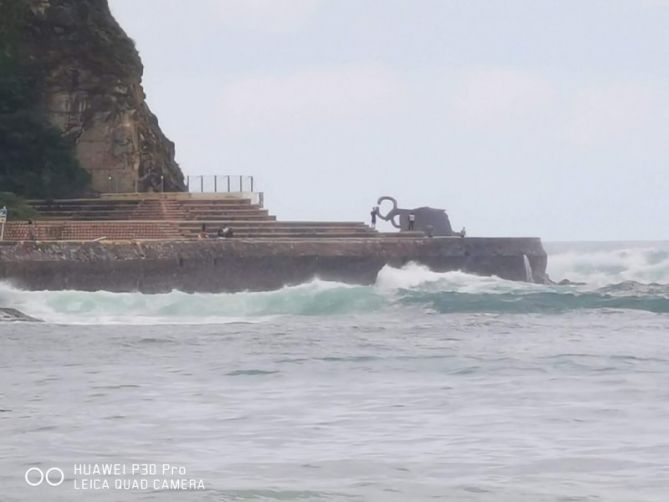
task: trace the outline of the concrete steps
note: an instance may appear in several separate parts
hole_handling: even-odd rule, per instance
[[[267,211],[252,203],[249,199],[232,198],[209,200],[173,200],[164,198],[131,199],[127,198],[117,199],[91,199],[44,201],[34,200],[29,202],[41,215],[40,219],[51,220],[101,221],[110,220],[141,220],[214,219],[256,217],[265,217],[269,216]]]
[[[49,205],[56,204],[76,204],[74,205],[95,203],[100,204],[124,204],[122,203],[135,204],[144,201],[165,201],[178,203],[209,204],[231,204],[250,203],[250,199],[246,198],[233,196],[222,198],[182,198],[183,194],[179,193],[175,194],[151,194],[128,194],[122,197],[123,194],[101,194],[100,197],[91,198],[63,199],[48,200],[42,199],[28,199],[27,202],[32,205],[39,204]]]
[[[16,241],[37,240],[41,241],[58,240],[95,240],[103,237],[109,240],[156,239],[165,240],[197,239],[202,224],[190,222],[152,221],[107,221],[101,222],[39,221],[30,226],[25,222],[8,222],[5,231],[5,240]],[[403,239],[407,238],[411,239],[424,238],[424,233],[417,232],[378,233],[363,224],[355,224],[351,226],[342,225],[335,222],[328,222],[324,225],[310,222],[298,222],[301,224],[282,223],[271,225],[266,224],[256,225],[244,223],[229,225],[233,230],[235,238],[284,239],[365,239],[372,238]],[[216,238],[218,226],[208,226],[207,231],[209,238]]]
[[[255,229],[238,229],[233,231],[235,237],[270,237],[283,238],[287,237],[294,238],[334,237],[359,238],[365,238],[376,237],[371,233],[351,231],[344,229],[325,231],[318,230],[300,231],[289,229],[268,231]],[[198,238],[198,232],[194,232],[189,234],[183,234],[184,238]],[[216,237],[216,232],[207,231],[208,237]]]
[[[233,230],[234,236],[245,237],[249,236],[282,238],[286,237],[305,238],[331,236],[346,237],[371,237],[376,235],[376,231],[361,222],[292,222],[270,221],[231,220],[213,221],[200,220],[191,222],[179,222],[178,225],[183,235],[188,238],[198,237],[202,229],[202,224],[206,225],[206,232],[211,235],[215,235],[218,229],[228,227]]]
[[[386,237],[362,222],[302,221],[279,221],[265,209],[254,203],[248,198],[229,196],[200,196],[194,197],[190,194],[115,194],[104,195],[99,198],[46,201],[32,200],[31,204],[41,215],[32,231],[37,240],[92,240],[104,237],[116,240],[149,239],[197,239],[205,223],[209,237],[215,238],[219,228],[230,227],[235,238],[284,239],[360,239]],[[7,234],[8,240],[27,240],[31,231],[27,225],[13,223]],[[411,237],[415,238],[423,234],[406,232],[392,236]]]
[[[264,239],[291,239],[295,240],[314,239],[356,239],[373,238],[373,236],[356,233],[295,233],[291,232],[283,233],[243,232],[238,233],[236,231],[233,238],[246,239],[253,239],[257,238]],[[210,236],[209,239],[216,239],[216,236]]]
[[[194,221],[249,220],[275,221],[276,217],[268,214],[267,211],[233,211],[222,214],[218,213],[209,215],[181,215],[172,211],[144,211],[140,212],[132,211],[86,211],[78,212],[53,211],[46,213],[40,213],[39,220],[70,221],[108,221],[131,220],[190,220]]]
[[[57,240],[93,240],[103,238],[114,240],[149,239],[179,239],[183,238],[174,225],[168,222],[65,222],[37,221],[32,225],[22,222],[11,222],[6,224],[5,233],[5,239],[15,241],[38,240],[42,241]]]

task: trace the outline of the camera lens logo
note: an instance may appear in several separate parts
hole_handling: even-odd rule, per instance
[[[36,487],[41,485],[45,482],[52,487],[60,486],[64,481],[64,473],[60,468],[52,467],[45,472],[36,467],[30,467],[25,474],[25,480],[28,485],[32,487]]]

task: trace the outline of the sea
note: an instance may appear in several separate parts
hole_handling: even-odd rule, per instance
[[[287,501],[666,502],[669,498],[669,242],[615,242],[611,243],[547,243],[551,279],[570,284],[538,285],[454,272],[436,273],[413,263],[401,269],[384,268],[373,286],[357,286],[318,280],[272,292],[225,294],[162,294],[23,291],[8,283],[0,284],[0,303],[45,322],[0,323],[0,501]]]

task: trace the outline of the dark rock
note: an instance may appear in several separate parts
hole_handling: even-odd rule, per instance
[[[11,308],[0,308],[0,322],[15,322],[19,321],[24,322],[42,322],[40,320],[27,315],[15,309]]]
[[[569,285],[572,286],[579,286],[586,285],[586,283],[582,282],[574,282],[567,279],[564,279],[560,281],[556,284],[563,286]]]

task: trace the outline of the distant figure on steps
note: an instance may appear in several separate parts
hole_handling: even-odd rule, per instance
[[[376,228],[377,217],[379,213],[379,207],[375,205],[372,209],[371,213],[371,224],[372,228]]]
[[[408,230],[410,231],[414,231],[415,227],[416,216],[415,213],[411,212],[408,216]]]
[[[27,236],[28,240],[35,241],[36,239],[36,234],[34,225],[32,220],[28,220],[28,234]]]
[[[217,237],[220,239],[228,238],[232,238],[233,236],[233,232],[231,228],[229,227],[220,227],[217,233]]]

